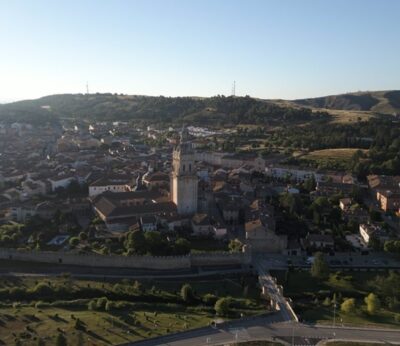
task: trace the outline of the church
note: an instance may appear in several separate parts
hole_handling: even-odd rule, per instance
[[[191,142],[189,138],[189,133],[186,127],[182,128],[179,145],[176,145],[173,151],[171,181],[171,197],[177,208],[178,215],[191,215],[197,213],[198,191],[198,179],[195,161],[195,153]]]

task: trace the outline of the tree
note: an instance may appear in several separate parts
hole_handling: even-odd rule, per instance
[[[88,306],[88,310],[92,310],[90,311],[96,310],[96,302],[95,300],[91,300],[90,302],[89,300]]]
[[[321,279],[326,279],[329,275],[329,266],[325,259],[323,254],[321,252],[317,252],[314,257],[314,261],[311,268],[311,275],[316,278]]]
[[[75,247],[79,244],[80,241],[78,237],[71,237],[69,241],[70,246]]]
[[[129,232],[127,236],[127,241],[126,239],[125,245],[126,249],[131,251],[136,254],[145,254],[147,250],[146,249],[146,241],[144,237],[143,232],[139,230],[134,230],[136,231]]]
[[[387,240],[389,241],[385,241],[384,246],[384,251],[387,252],[400,254],[400,241],[396,240]]]
[[[382,245],[380,241],[377,237],[372,235],[369,239],[368,246],[369,247],[376,251],[380,251],[382,249]]]
[[[164,242],[161,236],[160,232],[154,231],[149,231],[144,234],[146,245],[147,250],[153,255],[158,255],[165,254],[166,247]]]
[[[175,247],[175,254],[178,255],[187,255],[190,251],[191,244],[190,243],[187,239],[183,238],[178,238],[175,242],[174,249]]]
[[[59,333],[56,338],[56,346],[67,346],[67,341],[65,337],[62,333]]]
[[[219,298],[215,304],[214,308],[217,314],[221,316],[225,316],[229,315],[230,311],[230,299],[228,298]]]
[[[302,204],[298,195],[296,195],[288,193],[283,193],[285,194],[282,194],[279,201],[281,206],[288,210],[290,214],[294,215],[294,214],[298,213],[301,209]]]
[[[380,308],[381,304],[379,298],[373,293],[371,293],[367,296],[366,296],[364,300],[367,305],[367,309],[368,313],[372,315],[376,313]]]
[[[88,237],[87,233],[83,232],[80,232],[79,235],[79,239],[82,241],[84,241],[88,239]]]
[[[316,182],[314,174],[310,177],[310,178],[305,180],[304,183],[304,188],[308,191],[314,191],[316,187]]]
[[[348,298],[350,299],[345,299],[341,305],[341,311],[347,314],[351,314],[355,312],[356,309],[355,300],[354,298]]]
[[[229,250],[232,252],[241,252],[242,250],[243,244],[237,239],[231,239],[229,243]]]
[[[194,299],[194,295],[192,287],[188,284],[184,284],[181,289],[181,297],[184,302],[190,302]]]

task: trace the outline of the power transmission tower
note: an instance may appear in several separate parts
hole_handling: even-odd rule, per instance
[[[232,87],[232,91],[231,95],[234,96],[236,96],[236,81],[234,81]]]

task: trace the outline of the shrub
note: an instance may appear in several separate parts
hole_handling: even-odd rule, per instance
[[[353,298],[348,298],[350,299],[345,299],[343,303],[341,305],[341,311],[347,314],[350,314],[355,312],[356,310],[355,299]]]
[[[103,297],[98,299],[97,298],[96,307],[96,308],[100,310],[104,310],[108,301],[109,300],[105,297]]]
[[[228,298],[220,298],[215,304],[214,308],[217,314],[221,316],[226,316],[229,314],[230,310],[230,299]]]
[[[216,295],[208,293],[209,294],[205,294],[202,299],[203,302],[208,305],[215,305],[215,304],[218,299],[218,297]]]
[[[94,311],[94,309],[95,311],[97,307],[96,300],[91,300],[90,302],[89,300],[88,306],[88,310]]]
[[[381,304],[379,299],[375,294],[371,293],[364,299],[364,300],[367,305],[367,309],[368,313],[372,315],[376,313],[380,308]]]
[[[184,302],[191,302],[194,298],[194,296],[192,288],[189,284],[184,284],[181,289],[181,297]]]

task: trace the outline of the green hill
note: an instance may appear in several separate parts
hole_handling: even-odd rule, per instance
[[[60,118],[74,118],[105,121],[124,120],[137,120],[149,122],[182,123],[213,125],[219,126],[234,124],[275,124],[307,122],[315,119],[330,118],[326,112],[315,112],[305,107],[289,107],[277,105],[271,101],[260,100],[249,97],[233,97],[217,96],[209,98],[179,97],[163,97],[135,96],[111,94],[63,94],[43,97],[35,100],[22,101],[0,105],[0,120],[7,121],[27,121],[32,118],[36,121],[47,121]]]
[[[391,91],[362,92],[352,93],[322,97],[304,99],[294,100],[293,103],[302,106],[306,106],[314,108],[325,109],[361,111],[369,111],[382,114],[389,114],[400,113],[400,90],[395,90]]]
[[[156,97],[132,95],[102,94],[65,94],[48,96],[33,100],[28,100],[0,105],[0,120],[9,122],[20,121],[36,122],[40,123],[56,121],[60,118],[73,118],[104,121],[113,121],[117,120],[172,123],[186,123],[213,126],[222,126],[240,124],[277,125],[298,124],[315,121],[347,122],[352,121],[367,120],[372,116],[400,113],[400,91],[362,92],[290,101],[282,100],[264,100],[247,97],[233,97],[217,96],[208,98],[190,97]]]

